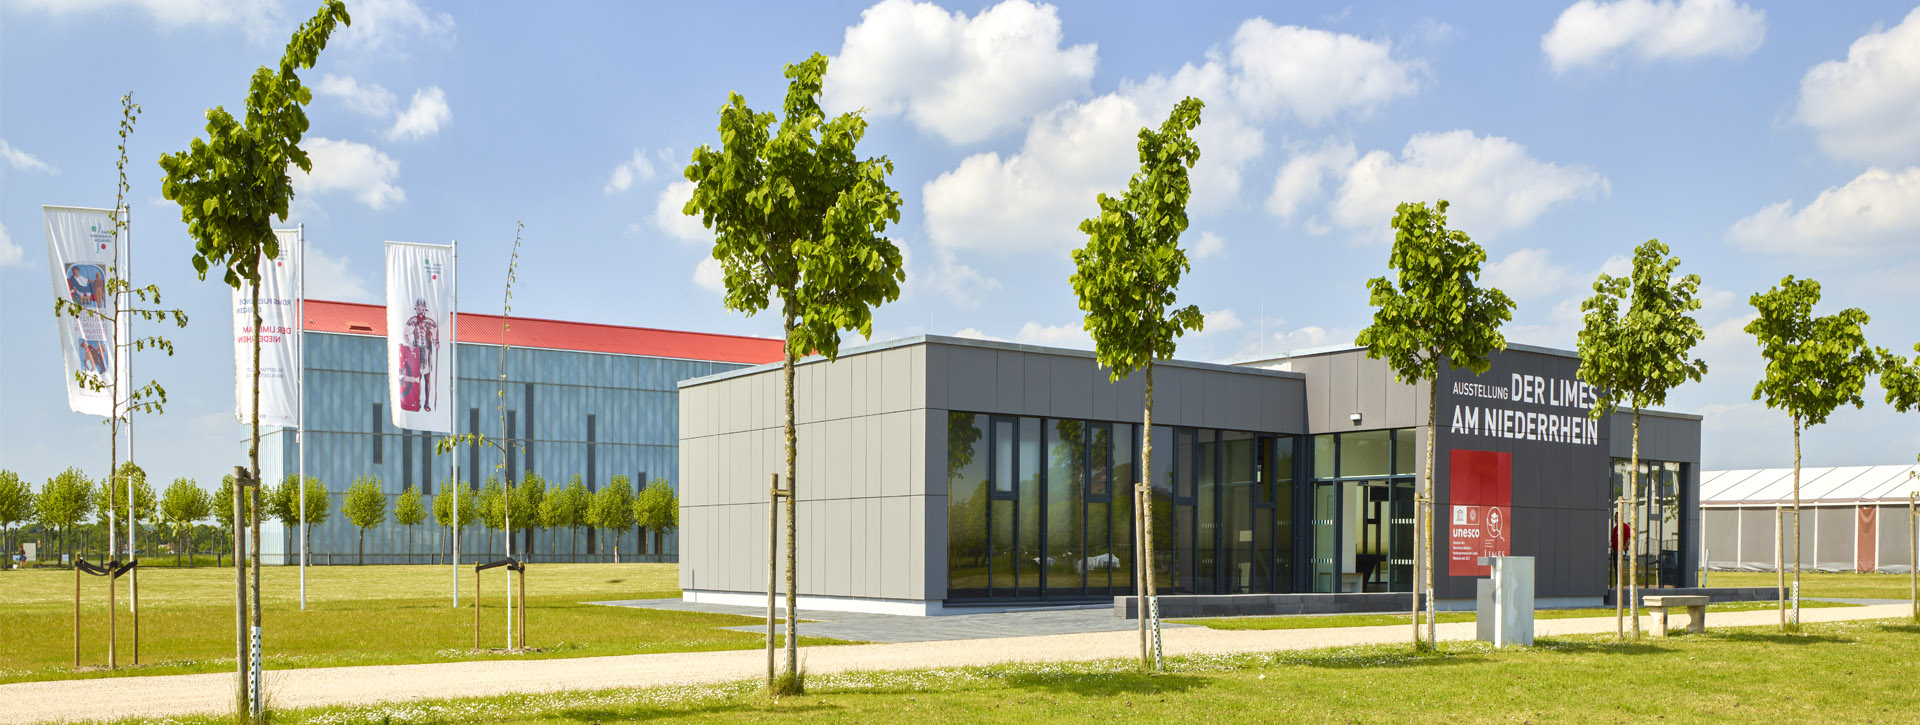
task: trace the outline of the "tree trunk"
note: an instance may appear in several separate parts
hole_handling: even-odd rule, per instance
[[[359,533],[357,559],[357,565],[364,566],[364,540],[365,528],[360,528]]]
[[[1144,371],[1144,396],[1143,407],[1141,483],[1136,485],[1141,503],[1138,508],[1141,560],[1135,563],[1140,584],[1137,588],[1140,626],[1142,666],[1157,669],[1158,663],[1152,643],[1159,638],[1160,624],[1153,603],[1157,597],[1154,569],[1155,556],[1154,549],[1152,507],[1152,450],[1151,437],[1154,388],[1152,354],[1149,348]]]
[[[1626,529],[1630,532],[1628,600],[1628,608],[1632,621],[1633,638],[1637,641],[1642,637],[1639,610],[1639,574],[1640,552],[1639,542],[1642,534],[1639,515],[1640,510],[1639,459],[1638,453],[1640,409],[1637,403],[1634,408],[1630,478],[1631,491],[1630,495],[1629,516],[1633,523]]]
[[[252,360],[251,391],[252,404],[250,419],[249,466],[253,484],[251,495],[251,545],[256,547],[252,569],[252,626],[257,632],[263,628],[260,601],[260,558],[257,553],[261,534],[260,525],[260,491],[261,473],[259,455],[260,356],[261,352],[260,328],[264,318],[259,311],[260,285],[257,279],[252,286],[251,316],[252,320],[251,348]],[[247,638],[243,636],[238,644],[241,651],[241,678],[246,680],[246,665]],[[253,705],[260,705],[260,693],[254,692]],[[241,525],[240,512],[236,512],[236,526]]]
[[[791,688],[799,685],[797,661],[797,548],[796,543],[797,453],[797,436],[795,424],[795,398],[794,393],[795,355],[791,345],[795,323],[792,302],[788,301],[783,311],[783,341],[784,417],[784,435],[786,451],[786,488],[789,494],[785,497],[786,529],[786,654],[785,673]]]
[[[1416,498],[1416,534],[1414,544],[1414,559],[1416,582],[1416,590],[1412,598],[1413,610],[1414,641],[1417,650],[1423,646],[1420,629],[1421,597],[1425,595],[1428,614],[1426,647],[1434,646],[1433,598],[1434,580],[1432,554],[1432,527],[1434,479],[1436,463],[1438,363],[1436,354],[1435,375],[1429,382],[1429,412],[1426,441],[1426,468],[1420,481],[1422,487]]]
[[[1791,594],[1793,599],[1791,625],[1796,628],[1800,625],[1800,601],[1799,592],[1801,581],[1801,444],[1800,436],[1801,432],[1800,417],[1796,414],[1793,418],[1794,432],[1794,478],[1793,497],[1794,555],[1793,586]]]

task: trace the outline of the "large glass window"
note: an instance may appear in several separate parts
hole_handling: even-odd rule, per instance
[[[1200,593],[1216,592],[1219,567],[1219,500],[1218,457],[1219,449],[1218,432],[1211,430],[1200,430],[1196,444],[1196,507],[1198,523],[1195,534],[1197,538],[1195,570],[1195,586]]]
[[[1625,529],[1637,540],[1640,560],[1640,585],[1650,587],[1682,586],[1684,579],[1680,548],[1683,538],[1680,495],[1682,486],[1683,465],[1675,462],[1641,460],[1639,472],[1638,502],[1632,509],[1632,517]],[[1627,495],[1632,466],[1630,459],[1614,459],[1611,480],[1613,497],[1617,501]],[[1608,561],[1609,587],[1617,580],[1615,573],[1620,557],[1610,548]],[[1609,538],[1617,546],[1622,538],[1619,524],[1615,522],[1615,535]]]
[[[1390,438],[1392,431],[1387,430],[1339,433],[1339,477],[1346,478],[1365,476],[1383,476],[1389,474],[1391,449]]]
[[[1413,496],[1415,471],[1418,462],[1413,429],[1360,431],[1314,437],[1313,485],[1310,539],[1312,543],[1310,585],[1317,592],[1412,591]]]
[[[1036,418],[1020,418],[1017,453],[1017,496],[1019,511],[1019,528],[1016,561],[1019,596],[1024,597],[1040,596],[1043,571],[1041,563],[1044,552],[1041,545],[1043,522],[1041,500],[1043,492],[1041,444],[1041,420]]]
[[[1255,439],[1250,433],[1222,432],[1221,437],[1221,494],[1222,500],[1221,523],[1222,553],[1226,591],[1230,593],[1251,593],[1256,591],[1256,538],[1254,534],[1255,470]]]
[[[947,465],[948,475],[948,531],[949,535],[948,596],[955,598],[984,597],[988,595],[987,505],[989,496],[987,487],[988,443],[985,439],[987,416],[951,412],[948,417]]]
[[[1084,581],[1078,562],[1084,555],[1084,472],[1085,424],[1079,421],[1048,419],[1044,425],[1048,460],[1046,491],[1046,589],[1049,594],[1078,596],[1083,593]]]

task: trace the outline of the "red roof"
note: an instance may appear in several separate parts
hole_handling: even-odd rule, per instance
[[[783,341],[776,339],[517,317],[509,319],[505,341],[511,346],[649,356],[653,357],[752,364],[780,361]],[[386,306],[308,299],[305,308],[305,330],[384,337],[386,333]],[[502,316],[459,312],[457,326],[460,343],[500,344]]]

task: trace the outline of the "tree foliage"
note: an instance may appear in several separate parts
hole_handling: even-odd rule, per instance
[[[11,553],[17,548],[12,538],[17,532],[19,525],[34,518],[34,497],[31,487],[13,470],[0,469],[0,529],[6,530],[9,536],[5,544],[5,553]]]
[[[271,492],[264,503],[268,514],[290,529],[300,526],[304,514],[305,523],[311,528],[324,523],[330,515],[330,504],[328,492],[325,486],[317,477],[309,476],[304,477],[305,497],[305,510],[301,511],[301,478],[297,475],[287,475]]]
[[[223,476],[222,485],[214,495],[211,502],[214,517],[219,528],[229,533],[229,542],[232,528],[234,524],[233,490],[235,482],[231,473]],[[242,525],[249,523],[253,514],[251,498],[243,495],[241,499],[243,521]]]
[[[1384,359],[1402,383],[1413,384],[1434,380],[1442,359],[1452,367],[1480,374],[1489,369],[1491,355],[1507,345],[1499,327],[1512,319],[1513,301],[1499,289],[1479,287],[1478,276],[1487,254],[1462,231],[1446,228],[1448,201],[1440,200],[1430,209],[1425,202],[1400,203],[1391,224],[1396,231],[1388,266],[1397,273],[1394,279],[1379,277],[1369,281],[1370,302],[1376,309],[1372,324],[1357,335],[1356,343],[1368,349],[1369,358]]]
[[[772,130],[775,114],[751,110],[741,95],[733,92],[719,112],[720,150],[703,145],[695,150],[684,176],[696,185],[683,213],[698,217],[715,234],[713,257],[720,263],[726,287],[725,306],[751,315],[776,303],[793,329],[787,333],[787,350],[795,357],[813,353],[836,358],[842,329],[870,335],[873,306],[896,299],[905,276],[901,252],[882,232],[900,219],[901,196],[886,184],[893,167],[888,157],[859,158],[856,148],[868,125],[856,112],[827,119],[818,102],[829,59],[817,53],[803,62],[785,66],[784,75],[790,81],[778,130]]]
[[[1078,228],[1089,237],[1086,246],[1071,253],[1076,268],[1070,279],[1099,361],[1116,381],[1158,360],[1174,356],[1177,338],[1189,331],[1200,332],[1205,319],[1196,306],[1177,307],[1177,286],[1191,264],[1178,239],[1189,225],[1186,207],[1191,194],[1190,171],[1201,155],[1189,133],[1201,124],[1202,101],[1186,97],[1174,109],[1158,130],[1141,128],[1137,145],[1141,166],[1119,198],[1098,194],[1099,216],[1081,221]]]
[[[588,515],[591,525],[610,530],[616,563],[618,561],[620,535],[625,529],[634,525],[633,493],[629,477],[615,474],[594,496],[588,510]]]
[[[499,478],[490,475],[484,482],[476,497],[475,512],[481,524],[492,531],[502,530],[505,525],[505,491]]]
[[[177,563],[182,552],[191,558],[192,553],[191,538],[193,525],[208,518],[212,512],[212,502],[207,492],[192,479],[183,477],[174,479],[162,495],[159,507],[162,522],[173,530],[175,537]]]
[[[469,526],[475,523],[475,493],[465,488],[464,482],[456,481],[448,481],[441,484],[441,493],[435,496],[433,504],[433,517],[437,525],[450,527],[455,525],[453,505],[456,498],[458,499],[458,523],[462,526]]]
[[[427,517],[427,508],[422,502],[422,498],[417,486],[408,486],[394,502],[393,513],[394,524],[410,527],[423,523]]]
[[[153,520],[157,504],[154,490],[148,482],[144,469],[129,460],[120,465],[113,485],[102,484],[91,489],[94,499],[92,507],[100,523],[112,521],[126,522],[128,513],[127,500],[127,488],[130,483],[134,490],[134,503],[132,511],[136,523]]]
[[[1688,356],[1704,337],[1704,331],[1690,313],[1700,308],[1698,275],[1673,276],[1681,260],[1668,256],[1669,248],[1655,238],[1635,249],[1632,273],[1624,278],[1601,274],[1593,286],[1594,295],[1582,303],[1584,326],[1578,335],[1581,380],[1600,388],[1591,416],[1598,419],[1622,404],[1638,409],[1665,404],[1668,391],[1687,381],[1699,381],[1708,370],[1705,361]]]
[[[515,530],[534,530],[542,527],[541,511],[543,503],[547,495],[545,479],[530,469],[511,488],[508,494],[510,518],[510,523]]]
[[[312,171],[311,159],[299,145],[310,124],[304,108],[313,95],[297,73],[313,67],[336,26],[352,24],[344,0],[325,0],[315,15],[293,32],[277,68],[259,67],[250,78],[243,119],[236,119],[220,105],[206,111],[205,138],[194,138],[187,150],[164,155],[158,160],[165,174],[161,194],[181,206],[181,219],[194,242],[193,265],[202,280],[212,265],[225,266],[224,280],[232,288],[259,278],[259,262],[278,255],[278,242],[272,231],[273,219],[285,220],[294,191],[290,170]]]
[[[70,551],[68,537],[73,527],[81,523],[91,513],[93,506],[92,483],[78,468],[70,467],[44,482],[40,494],[34,499],[34,510],[42,527],[48,529],[60,529],[63,550]]]
[[[1822,297],[1818,281],[1796,278],[1790,275],[1770,291],[1754,294],[1749,300],[1759,314],[1744,330],[1755,337],[1766,366],[1763,378],[1755,386],[1752,399],[1762,401],[1770,408],[1787,412],[1797,423],[1809,426],[1821,424],[1842,404],[1862,407],[1866,378],[1879,368],[1875,351],[1867,345],[1863,329],[1871,318],[1862,310],[1852,307],[1827,316],[1814,316],[1813,309]]]
[[[654,478],[634,499],[633,506],[635,523],[659,534],[670,533],[678,528],[678,502],[677,495],[665,478]]]
[[[1920,354],[1909,360],[1902,355],[1880,349],[1881,381],[1887,403],[1898,411],[1905,412],[1920,410]],[[1920,353],[1920,342],[1912,346],[1915,353]]]
[[[364,564],[364,537],[367,530],[384,522],[386,516],[388,501],[382,489],[381,479],[376,476],[363,476],[355,479],[347,492],[342,505],[342,513],[359,531],[359,546],[358,559],[360,564]]]

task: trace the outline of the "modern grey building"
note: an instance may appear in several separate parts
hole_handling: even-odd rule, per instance
[[[499,315],[459,314],[455,430],[509,443],[504,450],[463,447],[450,454],[435,453],[436,434],[395,429],[389,412],[384,306],[311,300],[305,303],[305,472],[328,488],[330,517],[311,534],[314,563],[353,563],[360,532],[339,513],[346,490],[357,478],[376,478],[389,498],[389,520],[365,534],[368,563],[426,563],[445,559],[449,531],[428,521],[412,532],[391,522],[392,500],[409,487],[418,487],[430,511],[435,497],[446,495],[456,456],[465,497],[492,475],[512,484],[531,471],[552,487],[567,486],[576,475],[592,491],[623,475],[636,487],[659,478],[678,486],[678,381],[781,358],[780,340],[515,317],[507,324],[504,399],[501,381],[503,322]],[[624,560],[674,560],[678,553],[677,536],[649,537],[637,529],[614,530],[583,530],[532,533],[534,561],[612,561],[616,542]],[[271,485],[299,472],[300,445],[293,430],[276,429],[262,437],[262,476]],[[501,538],[475,524],[460,533],[463,561],[500,556]],[[264,535],[263,555],[291,564],[299,547],[292,531]],[[515,544],[516,553],[527,550],[524,538]]]
[[[1137,561],[1132,482],[1140,476],[1143,375],[1112,382],[1091,353],[931,335],[846,349],[835,363],[810,358],[795,369],[800,468],[796,489],[801,607],[926,615],[974,606],[1093,601],[1132,594]],[[1152,445],[1153,577],[1166,594],[1352,593],[1412,591],[1415,482],[1425,466],[1428,387],[1401,384],[1360,349],[1231,365],[1170,361],[1156,364]],[[1587,418],[1594,391],[1578,381],[1573,353],[1514,345],[1482,377],[1445,369],[1440,376],[1436,540],[1440,600],[1471,600],[1478,555],[1497,552],[1539,557],[1539,597],[1549,602],[1599,602],[1608,585],[1614,527],[1611,512],[1629,443],[1623,414],[1596,423]],[[769,364],[681,382],[682,585],[689,601],[764,604],[770,474],[782,471],[780,367]],[[1697,553],[1698,417],[1647,411],[1641,423],[1645,505],[1639,515],[1648,585],[1690,585]]]

